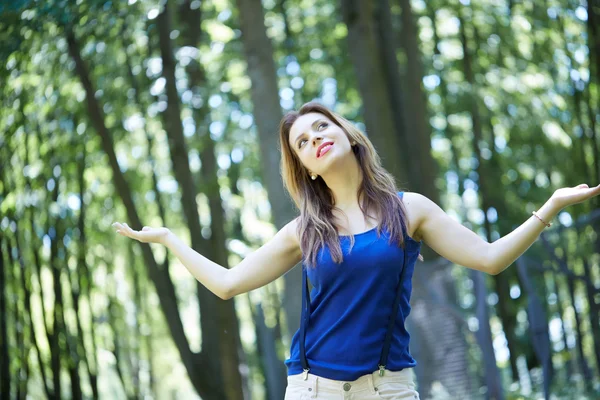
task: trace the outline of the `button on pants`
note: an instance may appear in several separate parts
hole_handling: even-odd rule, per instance
[[[316,399],[339,400],[374,400],[378,399],[419,400],[419,396],[414,381],[414,372],[412,368],[407,368],[400,371],[393,371],[385,370],[383,378],[379,374],[379,370],[369,374],[364,375],[353,381],[343,381],[328,379],[309,373],[307,380],[303,380],[303,374],[288,375],[288,384],[284,400],[303,400]]]

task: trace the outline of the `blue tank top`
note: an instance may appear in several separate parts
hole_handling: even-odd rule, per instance
[[[398,285],[405,251],[394,242],[388,243],[389,233],[385,230],[377,237],[377,227],[368,231],[354,235],[355,243],[350,254],[350,236],[340,236],[340,243],[344,257],[341,264],[334,263],[327,245],[319,251],[316,268],[307,268],[308,278],[313,285],[310,295],[310,311],[305,343],[306,357],[310,367],[310,373],[329,379],[351,381],[377,370]],[[407,257],[402,292],[393,332],[386,368],[392,372],[415,366],[416,362],[409,352],[409,334],[405,328],[405,319],[410,313],[410,300],[414,267],[423,241],[418,242],[405,234]],[[303,373],[300,358],[300,328],[293,336],[291,345],[290,358],[285,360],[289,375]],[[401,199],[404,192],[398,192]]]

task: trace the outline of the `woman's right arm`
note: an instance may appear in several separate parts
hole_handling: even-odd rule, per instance
[[[261,247],[247,256],[236,266],[226,271],[225,279],[227,290],[227,299],[235,296],[261,287],[277,279],[293,268],[302,259],[302,255],[298,238],[296,233],[297,219],[294,219],[278,231],[275,236]]]
[[[263,286],[280,277],[301,261],[301,251],[296,232],[297,219],[294,219],[278,231],[274,237],[258,249],[247,256],[235,267],[231,269],[227,269],[203,256],[188,246],[169,230],[165,228],[145,228],[141,231],[134,231],[125,224],[115,224],[121,234],[138,240],[142,242],[155,242],[164,244],[181,262],[199,282],[216,295],[226,300],[235,296]],[[162,230],[158,235],[156,230]]]

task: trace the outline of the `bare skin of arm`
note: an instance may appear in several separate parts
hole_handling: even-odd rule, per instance
[[[547,226],[533,215],[516,229],[491,243],[481,237],[449,216],[436,204],[425,196],[412,192],[405,195],[407,206],[414,213],[417,225],[416,234],[430,247],[441,256],[458,265],[496,275],[505,270],[537,240],[540,234]],[[551,221],[564,207],[583,202],[600,194],[600,185],[591,188],[586,184],[581,184],[577,186],[557,189],[550,199],[537,210],[539,217],[545,221]]]
[[[448,215],[436,204],[426,197],[417,193],[407,193],[408,197],[414,198],[416,204],[418,204],[420,219],[418,233],[424,242],[439,255],[456,264],[493,275],[497,274],[505,269],[531,246],[545,227],[542,223],[533,216],[517,229],[492,243],[489,242]],[[554,218],[559,210],[550,202],[540,209],[540,215],[547,220]]]
[[[167,228],[155,228],[145,227],[140,231],[132,230],[127,224],[113,223],[118,233],[145,243],[160,243],[169,248],[195,278],[217,296],[226,299],[261,287],[279,278],[295,266],[302,258],[299,239],[296,233],[297,219],[294,219],[278,231],[275,236],[258,249],[246,257],[235,267],[227,269],[203,256],[185,244]],[[425,196],[412,192],[406,192],[403,197],[408,213],[409,225],[415,229],[410,235],[417,240],[422,240],[441,256],[457,264],[494,275],[503,271],[533,244],[545,226],[536,217],[532,216],[515,230],[492,243],[488,242],[469,229],[450,217],[436,204]],[[590,188],[584,183],[576,187],[558,189],[554,194],[538,211],[538,215],[546,221],[551,221],[563,207],[581,202],[600,194],[600,185]]]
[[[238,294],[244,293],[263,286],[277,279],[295,266],[301,259],[300,245],[296,233],[296,220],[293,220],[277,232],[275,236],[262,246],[247,256],[235,268],[227,269],[203,256],[188,246],[167,228],[155,228],[145,227],[140,231],[135,231],[125,224],[117,223],[113,224],[119,234],[147,243],[157,243],[165,245],[180,261],[199,282],[220,298],[227,300]]]
[[[277,279],[293,268],[302,259],[302,255],[296,229],[297,220],[295,219],[286,225],[270,240],[254,252],[250,254],[241,262],[235,267],[227,271],[226,282],[228,290],[228,296],[231,297],[241,294],[263,286]]]

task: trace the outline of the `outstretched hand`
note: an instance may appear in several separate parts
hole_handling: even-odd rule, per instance
[[[132,238],[137,240],[143,243],[156,243],[163,244],[164,240],[170,232],[169,228],[162,227],[158,228],[154,228],[145,226],[141,231],[134,230],[127,225],[127,223],[122,223],[116,222],[111,225],[118,230],[115,231],[123,236]]]
[[[600,185],[590,188],[587,184],[583,183],[574,187],[569,187],[557,189],[552,196],[552,200],[557,207],[561,210],[567,206],[583,202],[600,194]]]

